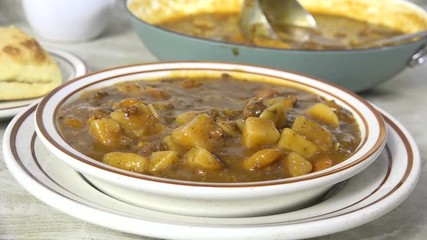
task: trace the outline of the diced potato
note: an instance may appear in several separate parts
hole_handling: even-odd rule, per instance
[[[195,147],[200,147],[205,148],[210,151],[215,150],[221,143],[216,139],[211,136],[219,129],[219,128],[207,114],[204,113],[197,116],[186,124],[174,130],[171,135],[173,141],[189,149]]]
[[[235,121],[237,128],[241,131],[239,132],[243,132],[244,125],[245,121],[242,119],[239,119],[235,120]]]
[[[332,110],[329,106],[324,103],[316,103],[316,104],[307,109],[306,112],[309,115],[320,122],[332,127],[336,128],[340,128],[340,123],[338,117]]]
[[[287,120],[286,117],[286,109],[284,105],[280,102],[273,104],[265,109],[264,110],[259,117],[259,118],[271,120],[274,124],[277,129],[282,129],[285,125]]]
[[[187,88],[193,88],[198,87],[202,85],[202,81],[198,79],[186,79],[182,81],[180,85],[182,86],[180,87]]]
[[[148,103],[147,108],[150,112],[157,120],[161,121],[162,119],[161,115],[159,113],[155,107],[151,104],[149,104]]]
[[[130,171],[135,172],[141,173],[144,172],[147,165],[149,161],[148,159],[144,157],[134,153],[116,152],[110,152],[112,153],[108,153],[103,157],[102,162],[111,166]]]
[[[142,89],[142,88],[138,83],[134,82],[126,82],[118,84],[117,83],[116,87],[118,91],[124,93],[128,95],[136,96],[140,94]]]
[[[63,120],[64,124],[70,127],[75,128],[81,128],[85,125],[83,121],[76,117],[70,116],[66,116]]]
[[[176,107],[172,104],[174,103],[168,102],[153,102],[152,105],[156,110],[157,111],[166,111],[174,109]]]
[[[111,118],[115,120],[122,128],[125,134],[130,137],[135,138],[140,138],[152,135],[160,132],[166,128],[151,112],[146,105],[142,103],[138,103],[128,107],[124,107],[111,113]]]
[[[172,151],[159,151],[157,152],[153,152],[150,158],[150,161],[147,168],[149,172],[159,172],[172,166],[178,159],[176,152]]]
[[[296,97],[291,95],[292,96],[284,97],[278,97],[267,99],[264,100],[264,103],[268,106],[270,106],[277,103],[281,103],[285,108],[291,108],[293,107],[297,100],[297,98]]]
[[[353,115],[351,112],[344,109],[340,106],[333,100],[330,100],[325,102],[325,104],[329,106],[329,108],[331,108],[341,121],[349,123],[350,122],[354,122],[355,120]]]
[[[256,92],[255,98],[256,97],[264,99],[269,98],[270,98],[280,93],[276,90],[272,88],[264,88],[266,89],[261,89],[257,91]]]
[[[222,165],[221,161],[217,158],[210,152],[206,149],[201,147],[195,147],[188,151],[184,156],[184,161],[188,166],[205,170],[218,170],[222,169]]]
[[[186,111],[188,112],[184,112],[176,116],[175,122],[181,125],[183,125],[189,122],[196,117],[196,116],[201,114],[201,112],[199,111]]]
[[[169,92],[166,90],[160,88],[148,86],[144,88],[144,94],[148,94],[149,95],[155,99],[160,100],[165,100],[169,98],[170,96]]]
[[[306,139],[301,135],[289,128],[285,128],[282,132],[277,146],[282,149],[289,150],[297,153],[301,155],[306,158],[308,158],[319,152],[319,147],[311,141]]]
[[[252,170],[263,168],[271,164],[284,155],[284,151],[280,149],[272,148],[266,148],[268,149],[263,149],[259,151],[258,151],[248,158],[243,161],[243,168],[249,170],[254,171]]]
[[[309,140],[316,144],[322,151],[326,151],[330,149],[334,146],[334,138],[332,134],[325,128],[321,126],[315,122],[306,118],[302,116],[298,116],[295,120],[292,126],[292,130],[304,136]]]
[[[313,171],[320,171],[327,168],[331,167],[334,163],[333,160],[326,155],[324,155],[314,160],[313,165]]]
[[[141,101],[135,98],[127,98],[122,100],[118,103],[118,104],[117,108],[126,107],[131,107],[129,106],[133,105],[137,103],[141,103],[139,102]]]
[[[98,119],[90,121],[89,126],[89,131],[90,135],[94,137],[98,142],[106,146],[115,148],[119,147],[123,145],[123,134],[120,126],[117,122],[110,118],[101,118],[103,119]]]
[[[241,132],[237,125],[238,124],[234,121],[220,121],[219,120],[218,125],[227,135],[234,137],[238,137],[237,136],[241,135]]]
[[[284,168],[289,174],[289,175],[293,177],[300,176],[310,173],[312,169],[312,166],[310,162],[300,155],[294,152],[290,152],[282,161],[282,165]]]
[[[246,148],[254,148],[266,145],[271,145],[276,144],[277,140],[279,139],[280,135],[279,131],[275,128],[274,124],[271,120],[254,117],[250,117],[246,119],[244,126],[242,134],[243,142]]]
[[[166,136],[163,140],[163,143],[166,145],[168,150],[176,152],[178,155],[182,156],[187,150],[186,148],[179,144],[173,141],[172,137],[169,135],[170,136]]]

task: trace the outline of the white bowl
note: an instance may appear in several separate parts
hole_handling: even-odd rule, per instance
[[[89,1],[83,0],[40,0],[36,1],[32,0],[22,0],[22,6],[28,23],[39,36],[47,40],[63,42],[74,42],[92,39],[100,35],[108,25],[110,16],[115,4],[115,0],[93,0]]]
[[[66,83],[54,90],[41,101],[36,111],[35,122],[36,130],[44,145],[57,157],[85,176],[93,185],[102,191],[121,200],[143,207],[171,213],[187,215],[217,217],[257,216],[293,210],[304,207],[317,201],[335,185],[359,173],[371,164],[381,152],[385,144],[386,132],[385,124],[380,114],[366,101],[351,92],[332,84],[297,74],[274,69],[245,65],[222,63],[200,62],[167,62],[119,67],[90,74]],[[59,107],[68,101],[77,98],[85,90],[89,90],[111,85],[117,82],[153,78],[169,77],[183,72],[187,74],[196,73],[208,73],[217,74],[225,72],[235,75],[251,75],[266,79],[276,78],[276,82],[307,90],[325,98],[335,101],[354,115],[359,125],[361,134],[361,144],[352,156],[340,163],[324,170],[298,177],[268,181],[241,183],[206,183],[175,180],[133,173],[112,167],[86,156],[73,148],[61,137],[56,122],[56,114]]]

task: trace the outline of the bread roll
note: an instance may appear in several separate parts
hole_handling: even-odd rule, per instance
[[[62,82],[61,72],[58,65],[52,58],[39,44],[36,40],[19,29],[13,26],[6,28],[0,28],[0,100],[10,100],[36,98],[44,95],[57,86]]]

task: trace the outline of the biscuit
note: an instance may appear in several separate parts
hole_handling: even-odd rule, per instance
[[[7,100],[28,99],[43,96],[57,86],[62,83],[62,76],[58,64],[52,58],[40,45],[35,39],[19,29],[12,26],[5,28],[0,27],[0,100]]]

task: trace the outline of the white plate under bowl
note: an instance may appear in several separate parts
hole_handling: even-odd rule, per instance
[[[63,81],[67,81],[72,79],[83,75],[89,72],[87,65],[78,57],[68,52],[61,50],[46,48],[49,53],[58,64],[62,74]],[[0,119],[11,118],[34,102],[40,100],[40,98],[35,98],[33,99],[22,100],[4,101],[0,101]]]
[[[413,139],[404,127],[388,114],[380,110],[387,124],[388,135],[386,147],[375,162],[365,170],[336,187],[334,192],[317,204],[297,211],[260,217],[236,218],[217,218],[195,217],[164,213],[139,207],[120,201],[101,192],[91,185],[77,172],[58,159],[45,148],[36,133],[33,120],[36,105],[33,105],[13,119],[6,130],[3,142],[3,150],[7,167],[14,177],[26,190],[45,203],[65,213],[88,222],[120,231],[152,237],[171,239],[264,239],[295,239],[315,237],[343,231],[364,224],[381,216],[395,208],[412,192],[419,178],[421,167],[419,151]]]

